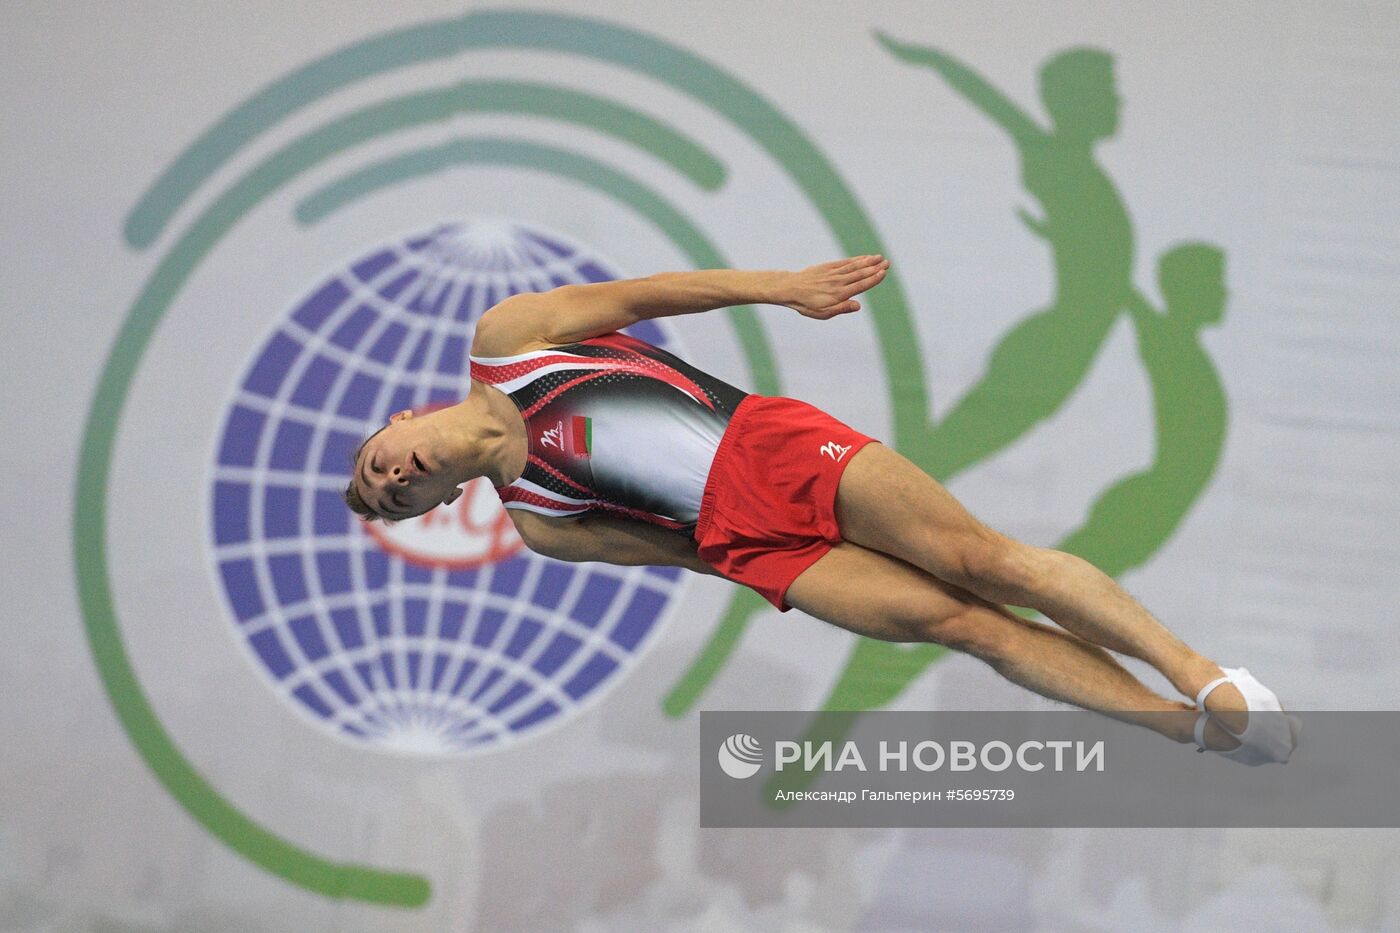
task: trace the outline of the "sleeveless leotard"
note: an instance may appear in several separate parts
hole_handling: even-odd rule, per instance
[[[615,332],[572,344],[506,357],[470,357],[472,378],[497,388],[509,397],[525,420],[528,442],[527,466],[518,480],[496,490],[505,506],[551,516],[572,516],[596,509],[691,533],[698,519],[704,487],[718,446],[733,413],[746,393],[693,367],[668,352],[636,338]]]

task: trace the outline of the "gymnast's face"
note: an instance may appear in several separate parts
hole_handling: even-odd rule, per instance
[[[451,449],[445,432],[446,423],[439,412],[416,416],[410,411],[401,411],[392,416],[389,424],[365,442],[356,458],[354,480],[364,501],[380,516],[390,521],[420,516],[438,505],[454,502],[461,494],[461,489],[452,479],[453,472],[448,462]]]

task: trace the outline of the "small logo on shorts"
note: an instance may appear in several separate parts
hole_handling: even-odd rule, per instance
[[[555,427],[545,430],[541,436],[541,443],[545,446],[551,446],[559,450],[563,450],[563,423],[561,419]]]
[[[833,441],[829,441],[820,448],[820,453],[830,457],[836,462],[840,462],[849,451],[851,449],[851,445],[842,446],[837,444]]]
[[[750,777],[760,769],[763,759],[761,744],[751,735],[740,733],[730,736],[722,745],[718,754],[719,763],[723,771],[732,778],[743,779]]]

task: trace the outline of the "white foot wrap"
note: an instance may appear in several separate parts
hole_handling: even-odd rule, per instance
[[[1245,730],[1242,734],[1229,733],[1242,743],[1236,748],[1228,750],[1208,749],[1225,757],[1251,766],[1274,762],[1285,763],[1296,745],[1297,722],[1295,717],[1285,715],[1277,696],[1243,668],[1234,669],[1222,668],[1224,675],[1206,684],[1196,698],[1196,706],[1203,711],[1197,720],[1194,731],[1196,743],[1201,750],[1207,750],[1204,735],[1210,716],[1205,707],[1206,698],[1217,687],[1224,683],[1231,683],[1241,692],[1250,713]],[[1255,716],[1255,712],[1278,714]]]

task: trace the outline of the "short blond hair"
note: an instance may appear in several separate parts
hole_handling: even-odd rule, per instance
[[[358,489],[352,477],[344,492],[344,500],[347,507],[364,521],[371,522],[384,519],[378,513],[373,510],[363,498]]]
[[[365,446],[372,438],[385,429],[387,425],[365,438],[356,449],[351,458],[351,466],[352,476],[343,494],[344,502],[351,511],[366,522],[381,521],[389,522],[390,520],[373,510],[365,500],[356,485],[355,477],[358,472],[358,462]]]

